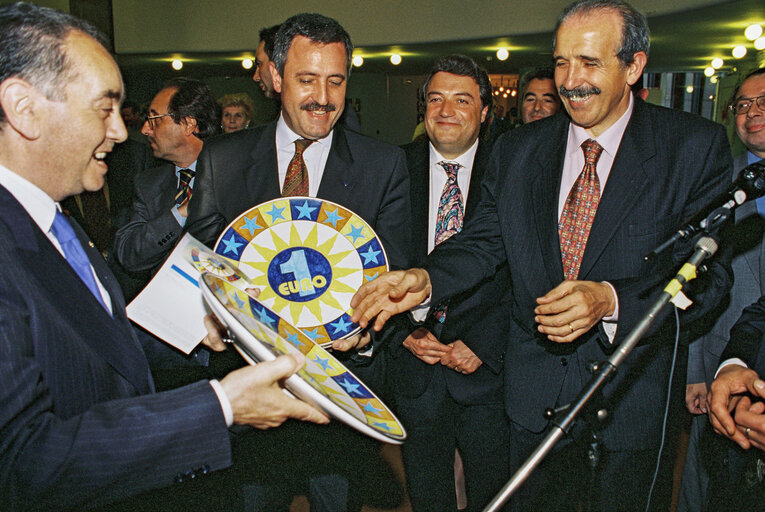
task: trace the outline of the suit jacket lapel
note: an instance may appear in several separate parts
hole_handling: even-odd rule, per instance
[[[130,327],[124,315],[124,301],[115,281],[98,251],[89,247],[84,233],[75,223],[75,231],[81,240],[86,240],[84,247],[100,279],[111,295],[114,310],[118,313],[117,318],[111,318],[107,312],[17,201],[4,188],[0,187],[0,203],[4,203],[3,216],[7,215],[13,228],[17,243],[14,249],[20,253],[20,261],[29,268],[29,274],[38,281],[36,286],[51,300],[51,307],[60,312],[61,316],[74,324],[82,335],[81,339],[96,354],[105,360],[141,393],[151,392],[152,387],[148,365],[144,354],[134,337],[130,335]]]
[[[322,176],[320,186],[317,193],[317,197],[329,200],[342,205],[351,203],[349,199],[356,184],[353,168],[354,161],[346,137],[345,132],[341,126],[335,126],[332,143],[325,167]]]
[[[652,158],[656,153],[653,141],[650,136],[651,130],[644,112],[644,104],[636,99],[631,118],[624,133],[601,198],[586,246],[578,278],[584,280],[617,230],[623,228],[622,222],[642,195],[642,190],[651,180],[645,163]]]
[[[234,204],[247,204],[254,206],[281,196],[281,189],[279,184],[278,165],[276,146],[276,123],[274,122],[264,129],[259,139],[255,143],[251,153],[252,162],[249,168],[243,170],[244,174],[242,178],[244,185],[238,193],[249,195],[248,200],[240,201],[233,199]]]
[[[551,288],[559,284],[563,277],[563,272],[558,231],[558,199],[566,146],[568,127],[568,118],[560,115],[560,122],[557,128],[557,133],[549,135],[550,144],[545,153],[539,153],[536,168],[524,170],[524,172],[533,173],[536,177],[533,183],[531,204],[534,205],[533,214],[543,260],[547,269],[547,274],[550,279]]]
[[[430,193],[429,180],[430,176],[429,143],[425,141],[420,141],[411,163],[410,174],[411,205],[414,219],[412,234],[412,240],[417,263],[421,264],[428,253],[428,240],[435,235],[428,232],[429,214],[429,197]]]

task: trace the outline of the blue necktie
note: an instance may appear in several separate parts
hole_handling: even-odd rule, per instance
[[[58,241],[64,253],[65,258],[69,264],[104,308],[108,311],[100,292],[90,266],[90,262],[82,246],[66,216],[61,212],[57,210],[51,229],[51,231]]]

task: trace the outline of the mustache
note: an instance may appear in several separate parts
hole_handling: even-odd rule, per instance
[[[321,104],[317,102],[312,102],[300,106],[300,109],[308,111],[322,111],[329,112],[334,111],[338,108],[333,103]]]
[[[584,96],[592,94],[600,94],[601,90],[597,87],[593,86],[580,86],[572,89],[568,89],[561,85],[559,91],[560,96],[564,97],[569,99],[574,96]]]

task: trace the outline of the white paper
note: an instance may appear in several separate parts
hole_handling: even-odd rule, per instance
[[[180,241],[155,276],[144,289],[127,307],[127,313],[129,318],[155,336],[187,354],[191,352],[201,341],[207,333],[203,320],[209,310],[204,302],[198,282],[200,271],[193,265],[191,257],[192,249],[218,260],[224,260],[235,267],[237,263],[215,254],[192,236],[187,233]]]

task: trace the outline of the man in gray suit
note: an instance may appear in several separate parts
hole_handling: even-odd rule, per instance
[[[706,502],[706,491],[708,480],[708,473],[701,456],[701,436],[708,426],[707,403],[708,384],[714,379],[721,353],[726,345],[730,330],[745,307],[756,301],[765,292],[763,274],[764,268],[760,262],[765,255],[763,236],[765,232],[765,219],[760,215],[761,201],[749,201],[735,211],[735,225],[723,241],[733,253],[732,267],[734,274],[734,282],[727,301],[719,306],[720,316],[706,334],[692,343],[689,348],[686,396],[686,405],[690,413],[694,414],[678,504],[678,512],[701,510]],[[746,76],[733,93],[731,105],[737,135],[748,151],[734,159],[733,180],[741,169],[765,157],[765,111],[754,102],[747,111],[736,111],[736,106],[740,98],[757,97],[765,92],[765,68],[760,68]]]

